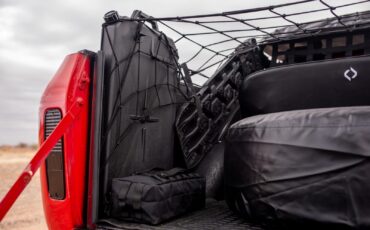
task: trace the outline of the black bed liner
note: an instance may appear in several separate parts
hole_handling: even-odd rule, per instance
[[[195,212],[189,214],[157,226],[153,226],[142,224],[122,222],[118,220],[113,219],[109,219],[101,220],[99,224],[97,225],[97,229],[104,230],[128,229],[143,230],[193,230],[198,229],[207,230],[232,229],[239,230],[237,229],[250,230],[263,230],[264,228],[256,224],[248,222],[232,213],[224,201],[207,200],[207,204],[205,209]]]

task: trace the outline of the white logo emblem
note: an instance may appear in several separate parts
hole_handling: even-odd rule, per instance
[[[344,72],[344,76],[347,80],[351,81],[353,79],[357,77],[357,71],[353,68],[351,67]]]

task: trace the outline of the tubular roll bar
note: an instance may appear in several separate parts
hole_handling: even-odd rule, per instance
[[[35,155],[12,186],[8,192],[0,202],[0,222],[1,222],[16,200],[31,180],[35,173],[48,156],[58,141],[65,133],[72,124],[77,117],[81,110],[84,105],[84,100],[81,98],[77,98],[77,99],[66,114],[59,123],[54,130],[50,135],[41,145]]]

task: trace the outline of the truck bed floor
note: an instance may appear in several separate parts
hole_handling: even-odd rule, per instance
[[[132,230],[162,230],[166,229],[177,230],[193,230],[197,229],[208,230],[230,229],[257,230],[263,230],[262,227],[255,224],[250,223],[240,218],[231,212],[224,201],[212,201],[207,203],[207,205],[205,209],[185,215],[181,217],[157,226],[145,225],[146,224],[129,223],[113,219],[105,219],[100,221],[96,229],[105,230],[127,229]]]

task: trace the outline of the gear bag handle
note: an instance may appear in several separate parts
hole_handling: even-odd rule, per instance
[[[134,11],[131,16],[132,19],[144,19],[152,25],[152,27],[154,30],[159,32],[158,26],[157,22],[152,20],[153,18],[153,17],[146,14],[139,10],[134,10]]]

